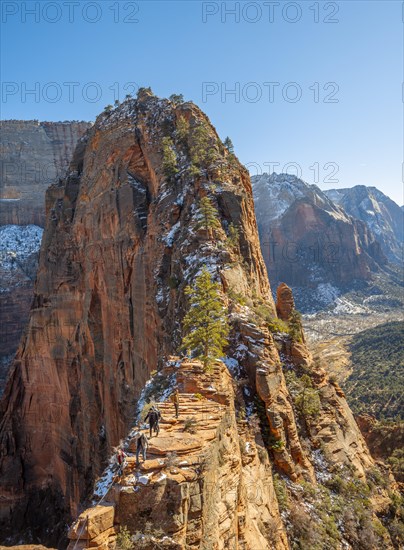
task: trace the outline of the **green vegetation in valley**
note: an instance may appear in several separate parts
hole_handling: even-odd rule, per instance
[[[354,413],[366,413],[374,415],[378,420],[389,420],[400,421],[404,420],[404,400],[403,396],[404,378],[404,349],[403,344],[404,322],[391,322],[364,331],[354,336],[350,345],[352,373],[344,383],[344,389],[347,395],[348,401]]]
[[[384,524],[372,513],[371,500],[372,496],[378,493],[378,487],[383,486],[386,480],[378,480],[378,485],[368,484],[360,480],[347,468],[343,468],[337,473],[327,474],[327,479],[315,485],[306,481],[287,485],[283,477],[278,474],[274,474],[274,488],[281,511],[287,518],[287,529],[292,550],[321,550],[339,548],[343,539],[354,548],[368,549],[388,547],[389,534],[397,549],[401,536],[400,525],[402,517],[400,509],[401,499],[397,494],[388,517],[384,518]],[[378,478],[382,474],[378,471],[373,474]]]

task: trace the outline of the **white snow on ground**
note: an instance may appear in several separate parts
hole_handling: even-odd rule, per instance
[[[152,474],[142,474],[138,479],[138,481],[144,485],[147,485],[149,481]]]
[[[221,358],[221,359],[228,369],[234,378],[240,375],[240,366],[238,362],[235,358],[232,358],[225,356]]]
[[[361,314],[368,313],[371,311],[367,307],[363,307],[357,304],[351,302],[345,298],[336,298],[335,303],[336,305],[333,310],[333,313],[338,314]]]
[[[113,478],[115,474],[115,466],[116,462],[114,454],[110,460],[109,465],[104,472],[101,478],[97,481],[93,495],[94,497],[99,498],[103,497],[106,494],[107,490],[112,483]]]
[[[332,303],[340,294],[340,290],[329,283],[322,283],[317,286],[316,294],[318,298],[322,303],[327,304]]]
[[[154,480],[155,482],[159,482],[162,481],[167,478],[167,475],[164,473],[160,473],[159,477]]]
[[[128,174],[128,181],[131,185],[132,187],[136,189],[143,194],[147,193],[146,192],[145,186],[139,181],[135,179],[132,175]]]
[[[210,255],[208,256],[202,256],[200,252],[206,252],[207,248],[206,247],[199,249],[196,253],[190,254],[184,258],[187,265],[187,267],[184,272],[184,279],[187,280],[189,279],[191,275],[197,277],[201,273],[203,268],[206,267],[209,272],[213,275],[215,275],[217,271],[218,260],[217,256]],[[195,274],[193,272],[197,270]]]
[[[331,478],[331,474],[328,471],[328,466],[324,456],[320,448],[312,452],[312,460],[314,464],[316,477],[318,482],[322,482],[326,481]]]
[[[163,302],[164,298],[164,292],[162,287],[160,288],[159,288],[157,293],[156,296],[156,301],[159,305],[160,304]]]
[[[21,226],[17,225],[6,225],[0,227],[0,267],[6,270],[18,269],[17,263],[22,261],[32,254],[38,252],[40,248],[43,231],[41,227],[34,225]]]
[[[178,221],[165,236],[162,237],[163,242],[169,247],[171,248],[173,245],[175,236],[180,227],[180,221]]]

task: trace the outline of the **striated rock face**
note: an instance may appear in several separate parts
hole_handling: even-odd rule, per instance
[[[94,482],[106,464],[112,448],[127,435],[126,450],[133,452],[130,430],[138,403],[144,402],[145,382],[157,367],[160,386],[172,379],[180,388],[183,411],[178,423],[170,419],[166,392],[159,396],[164,420],[162,433],[150,443],[150,459],[142,467],[149,485],[132,462],[132,476],[120,483],[121,490],[106,495],[100,487],[97,500],[108,499],[115,511],[101,511],[105,520],[93,519],[91,525],[104,525],[86,534],[79,547],[105,548],[105,539],[114,538],[118,527],[127,525],[131,531],[162,528],[168,548],[244,548],[250,550],[289,547],[291,515],[279,513],[281,498],[271,466],[282,474],[285,487],[297,499],[304,482],[313,489],[335,469],[347,469],[364,483],[373,462],[340,388],[329,383],[323,369],[315,365],[304,343],[268,329],[277,316],[259,244],[250,180],[247,172],[224,147],[204,114],[192,103],[175,104],[143,90],[137,100],[128,100],[110,113],[104,112],[76,150],[68,177],[46,193],[47,217],[29,326],[19,346],[1,405],[0,442],[0,483],[1,539],[56,543],[64,534],[65,522],[78,513],[79,503],[91,494]],[[166,358],[176,352],[181,340],[181,321],[188,306],[185,289],[205,265],[222,287],[222,298],[229,312],[231,333],[226,356],[207,374],[198,362],[183,360],[168,365]],[[209,233],[197,228],[198,204],[207,195],[216,208],[220,227]],[[170,467],[161,477],[159,460],[169,460],[168,452],[190,460],[189,468]],[[209,165],[195,166],[202,134],[204,151],[209,150]],[[167,177],[167,145],[177,164]],[[238,229],[238,240],[227,241],[230,223]],[[252,482],[260,493],[256,498],[246,496]],[[75,548],[79,534],[74,526],[69,535]],[[196,433],[185,417],[196,415]],[[367,515],[375,510],[369,501]],[[391,547],[387,534],[385,548]]]
[[[0,325],[2,329],[2,337],[0,347],[0,396],[3,391],[6,377],[23,331],[28,322],[29,312],[33,298],[33,287],[36,275],[42,230],[45,224],[45,194],[47,187],[65,174],[78,141],[92,124],[83,122],[47,122],[10,120],[1,122],[0,161],[1,178],[0,187],[0,273],[1,277],[0,308]]]
[[[368,187],[363,185],[359,185],[351,188],[341,189],[332,189],[324,192],[335,204],[340,206],[350,215],[366,223],[369,228],[376,236],[382,247],[384,253],[390,261],[397,263],[402,263],[402,251],[404,239],[404,223],[403,210],[397,204],[375,187]]]
[[[364,222],[350,217],[343,209],[336,205],[315,185],[309,185],[292,175],[272,173],[253,177],[252,181],[261,245],[265,262],[273,284],[278,284],[283,281],[294,288],[304,288],[306,293],[311,295],[313,304],[321,299],[320,285],[329,284],[338,287],[349,286],[354,281],[365,281],[370,279],[372,272],[376,271],[387,262],[377,239]],[[300,303],[299,308],[303,309]]]
[[[0,190],[0,225],[26,225],[33,224],[44,228],[45,222],[45,194],[47,187],[65,174],[78,141],[91,126],[89,122],[50,122],[5,120],[0,122],[1,133],[0,152],[1,179]]]

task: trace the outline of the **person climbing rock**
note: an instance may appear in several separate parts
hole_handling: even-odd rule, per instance
[[[134,434],[133,438],[136,442],[136,465],[139,466],[139,456],[140,452],[142,453],[143,461],[146,461],[147,450],[148,448],[148,443],[147,436],[139,431],[138,429]]]
[[[156,433],[157,437],[159,433],[159,422],[161,418],[161,414],[157,407],[153,406],[152,406],[147,415],[145,418],[145,423],[148,419],[149,421],[150,435],[150,439],[152,436],[153,428]]]
[[[117,452],[116,459],[116,461],[118,465],[118,476],[121,477],[127,464],[126,459],[127,456],[123,449],[119,448]]]
[[[175,409],[175,417],[178,418],[179,414],[179,392],[177,387],[174,392],[171,395],[171,400],[174,405]]]

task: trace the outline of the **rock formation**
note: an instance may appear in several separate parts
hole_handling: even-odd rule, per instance
[[[316,186],[307,184],[293,175],[272,173],[252,177],[253,190],[262,251],[272,284],[276,285],[283,281],[295,289],[304,288],[307,295],[310,295],[309,303],[321,302],[322,294],[318,289],[319,285],[327,284],[338,287],[347,287],[355,281],[368,281],[373,273],[386,263],[386,259],[375,236],[363,221],[352,218],[343,209],[336,205]],[[299,309],[303,308],[299,302]]]
[[[0,348],[0,396],[4,387],[4,382],[24,328],[28,322],[29,312],[33,297],[33,287],[36,275],[42,230],[45,224],[45,194],[47,187],[65,174],[78,141],[92,124],[81,122],[46,122],[9,120],[0,122],[1,135],[0,154],[0,168],[2,176],[0,186],[0,272],[2,282],[0,296],[0,324],[2,331],[2,338]]]
[[[64,523],[78,514],[79,504],[91,495],[93,484],[106,465],[113,446],[129,434],[126,450],[131,451],[130,433],[136,406],[140,407],[150,374],[157,368],[161,386],[173,379],[180,386],[184,412],[196,415],[196,433],[180,437],[186,427],[183,417],[177,425],[168,418],[165,392],[159,396],[165,422],[161,435],[151,442],[150,459],[142,467],[150,483],[140,490],[141,478],[137,469],[111,494],[97,493],[108,502],[107,509],[87,512],[94,519],[78,530],[74,525],[69,535],[104,549],[106,540],[126,524],[130,531],[161,527],[167,548],[287,548],[292,537],[307,541],[308,533],[299,533],[294,501],[302,497],[332,503],[323,480],[331,480],[334,471],[341,471],[356,486],[364,487],[374,463],[338,385],[329,383],[324,370],[315,364],[300,337],[276,328],[277,318],[259,242],[249,174],[225,148],[205,115],[193,104],[161,100],[143,88],[135,101],[130,98],[114,110],[103,112],[76,150],[67,178],[47,190],[47,218],[29,324],[16,355],[1,405],[0,442],[0,483],[1,537],[12,542],[15,538],[55,544],[64,534]],[[196,361],[166,359],[177,352],[182,338],[181,322],[187,309],[186,288],[205,265],[220,284],[232,327],[226,356],[207,374]],[[390,501],[382,488],[380,499],[355,504],[367,520],[379,526],[378,540],[391,549],[390,537],[374,513],[385,513]],[[197,228],[198,202],[207,195],[217,210],[220,225],[212,234]],[[327,530],[321,521],[315,535],[329,541],[356,540],[356,527],[346,534],[338,530],[337,520]],[[157,474],[169,451],[190,462],[189,470],[179,463]],[[260,497],[246,498],[246,488],[254,482]],[[291,506],[280,514],[284,494]],[[231,223],[237,230],[237,239],[229,239]],[[312,517],[306,512],[309,524],[314,524],[318,509]]]
[[[50,122],[5,120],[0,122],[1,133],[0,156],[0,164],[2,177],[0,187],[0,225],[36,225],[44,228],[45,222],[45,193],[48,186],[64,176],[78,141],[92,124],[85,122]]]
[[[324,192],[335,204],[342,207],[347,213],[355,218],[363,221],[376,236],[382,247],[384,253],[390,261],[401,264],[403,259],[404,223],[403,210],[397,204],[375,187],[369,187],[362,185],[358,185],[351,188],[339,189],[332,189]]]
[[[147,460],[137,468],[135,458],[130,456],[122,477],[114,476],[113,463],[97,486],[108,485],[101,503],[84,511],[69,532],[71,550],[78,541],[83,545],[102,547],[118,533],[121,525],[140,535],[149,529],[147,548],[158,548],[161,543],[164,548],[210,548],[225,549],[235,547],[266,548],[268,539],[266,533],[273,532],[273,549],[288,549],[287,538],[281,519],[272,481],[270,463],[261,438],[257,442],[247,424],[236,420],[232,379],[224,364],[219,362],[209,374],[204,373],[200,363],[173,357],[160,373],[160,377],[173,378],[180,389],[180,412],[178,420],[174,418],[174,407],[169,401],[159,404],[162,416],[159,436],[150,439]],[[113,512],[102,529],[90,531],[94,515],[106,517],[107,509]],[[133,451],[130,433],[126,441],[128,450]]]

